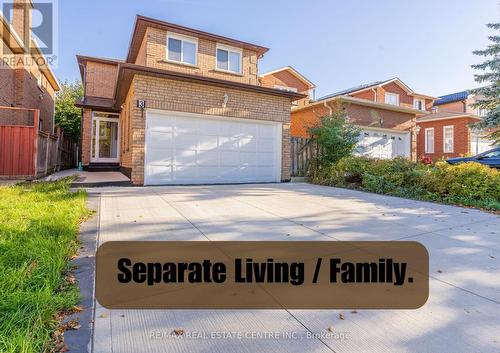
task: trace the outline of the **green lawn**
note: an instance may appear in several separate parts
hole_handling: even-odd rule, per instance
[[[78,301],[79,297],[78,288],[67,279],[68,261],[78,248],[77,236],[79,224],[89,213],[85,207],[86,194],[83,190],[74,193],[69,191],[70,178],[56,182],[41,182],[0,188],[0,352],[43,352],[52,350],[52,335],[58,325],[56,314],[72,308]]]

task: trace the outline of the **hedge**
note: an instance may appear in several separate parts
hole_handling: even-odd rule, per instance
[[[317,184],[352,188],[377,193],[464,206],[477,207],[492,210],[500,210],[500,171],[474,162],[451,165],[445,162],[438,162],[434,165],[428,165],[412,162],[405,158],[397,158],[390,160],[385,160],[362,157],[345,157],[335,164],[323,166],[312,163],[309,173],[310,181]]]

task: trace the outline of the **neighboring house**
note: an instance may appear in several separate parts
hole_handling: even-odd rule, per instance
[[[137,185],[264,182],[286,181],[290,179],[290,113],[292,102],[304,98],[300,93],[259,86],[258,61],[268,49],[257,45],[137,15],[127,57],[124,61],[82,56],[77,57],[84,86],[84,98],[75,104],[82,108],[82,164],[91,170],[110,167],[122,170]]]
[[[292,107],[304,107],[309,101],[309,100],[314,98],[314,93],[315,85],[296,70],[290,66],[287,66],[262,74],[259,79],[261,86],[300,93],[307,96],[293,103]]]
[[[14,0],[14,6],[10,20],[0,10],[0,34],[1,38],[0,57],[0,106],[11,107],[17,107],[40,110],[39,122],[39,130],[49,133],[54,133],[54,102],[55,94],[60,88],[55,76],[46,62],[40,49],[32,37],[31,32],[32,2],[28,0]],[[11,114],[4,111],[0,113],[0,123],[17,125],[30,123],[29,119],[27,114]]]
[[[472,129],[470,125],[480,120],[486,111],[472,107],[472,105],[479,97],[466,91],[463,91],[452,94],[441,96],[434,102],[434,106],[430,114],[422,116],[417,119],[417,125],[419,129],[418,142],[418,149],[417,153],[419,158],[426,156],[436,160],[443,158],[457,157],[470,154],[477,154],[492,148],[492,141],[488,140],[486,132]]]
[[[416,93],[398,78],[375,82],[358,86],[329,95],[316,100],[310,100],[302,106],[293,108],[292,115],[291,135],[295,137],[310,137],[308,130],[319,123],[321,117],[332,113],[334,109],[345,109],[348,121],[361,127],[362,131],[356,153],[360,155],[364,155],[379,158],[392,158],[398,156],[404,156],[415,160],[417,155],[416,140],[416,118],[424,114],[431,109],[434,97]]]
[[[35,178],[49,173],[57,168],[60,162],[58,145],[61,141],[54,135],[55,131],[54,121],[55,93],[60,89],[59,85],[42,52],[33,37],[31,31],[31,21],[33,6],[31,0],[14,0],[11,11],[5,14],[0,11],[0,152],[0,178]]]

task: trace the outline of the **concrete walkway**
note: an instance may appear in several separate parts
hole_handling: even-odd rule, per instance
[[[130,179],[119,171],[102,171],[96,172],[80,171],[74,167],[73,169],[69,169],[60,171],[50,175],[44,178],[44,180],[51,181],[59,180],[60,179],[71,176],[76,176],[76,178],[72,184],[76,187],[81,186],[102,185],[117,183],[129,183]]]
[[[378,311],[374,310],[343,311],[325,310],[118,310],[110,311],[97,305],[95,317],[94,352],[267,352],[500,352],[500,217],[480,211],[401,199],[347,190],[298,183],[294,184],[242,185],[183,187],[106,188],[88,190],[100,194],[99,243],[114,240],[328,240],[388,240],[409,239],[419,241],[427,247],[430,255],[430,298],[425,306],[417,310]],[[175,329],[184,329],[184,335],[179,337],[172,334]]]

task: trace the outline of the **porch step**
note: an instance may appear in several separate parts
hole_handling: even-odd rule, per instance
[[[119,163],[90,163],[88,169],[89,172],[93,172],[112,171],[119,171],[120,167]]]

